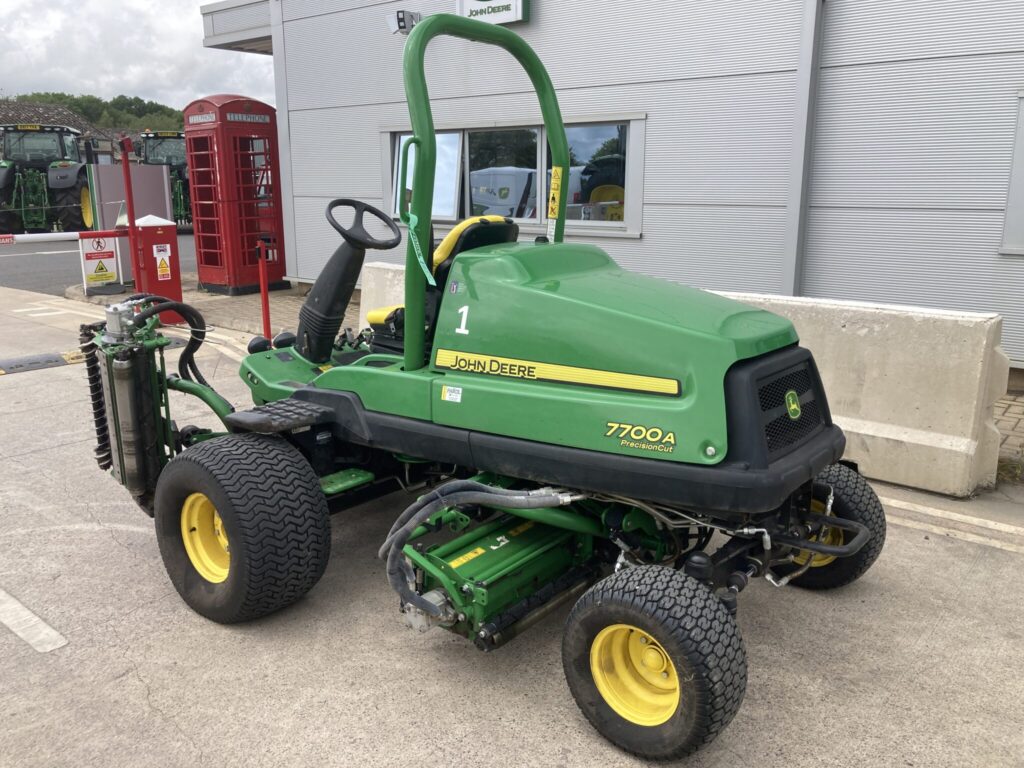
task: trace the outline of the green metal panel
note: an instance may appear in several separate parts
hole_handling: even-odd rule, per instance
[[[349,468],[320,478],[320,485],[325,495],[330,496],[367,484],[373,481],[375,477],[372,472],[356,468]]]
[[[796,343],[797,336],[789,320],[706,292],[621,270],[602,250],[586,245],[509,244],[478,249],[457,257],[445,290],[434,343],[434,370],[442,374],[433,384],[433,409],[437,423],[555,444],[667,460],[714,464],[728,453],[723,380],[732,363]],[[590,384],[532,380],[530,366],[492,367],[496,373],[456,371],[438,364],[440,350],[577,368],[599,373],[630,374],[678,382],[678,396],[629,391]],[[583,372],[580,381],[596,378]]]
[[[408,371],[424,368],[425,335],[424,308],[426,280],[416,251],[427,252],[426,244],[430,243],[436,156],[436,138],[424,68],[425,50],[435,37],[447,35],[495,45],[508,51],[523,66],[537,93],[552,154],[552,168],[556,176],[564,170],[567,179],[569,164],[569,149],[556,93],[546,70],[537,55],[522,38],[506,28],[448,14],[438,14],[425,19],[414,28],[407,41],[404,59],[404,80],[414,136],[412,140],[417,146],[409,227],[405,292],[406,329],[404,363]],[[562,242],[567,198],[563,193],[556,202],[557,215],[548,217],[555,220],[554,242]]]

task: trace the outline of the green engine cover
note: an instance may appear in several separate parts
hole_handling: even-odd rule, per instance
[[[722,461],[728,452],[724,386],[725,373],[736,362],[795,344],[799,340],[791,323],[782,317],[706,292],[623,270],[600,248],[578,244],[508,244],[480,248],[457,255],[443,291],[429,367],[406,372],[399,356],[373,356],[345,366],[315,366],[294,353],[264,352],[247,358],[241,371],[258,402],[278,399],[305,385],[356,393],[366,409],[454,427],[557,445],[669,461],[709,465]]]
[[[789,320],[706,292],[623,270],[600,248],[577,244],[510,244],[480,248],[456,258],[444,294],[433,347],[433,370],[440,375],[432,383],[432,415],[436,423],[574,447],[689,463],[714,464],[728,453],[723,380],[732,363],[797,343],[797,335]]]

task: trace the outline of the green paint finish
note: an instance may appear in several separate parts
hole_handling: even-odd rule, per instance
[[[195,396],[207,405],[223,423],[225,419],[234,409],[230,403],[211,388],[198,383],[178,378],[165,379],[167,388]]]
[[[321,368],[312,364],[291,350],[273,350],[250,355],[242,361],[239,373],[241,378],[251,389],[254,402],[258,404],[274,401],[291,396],[297,388],[308,385],[324,372]]]
[[[17,176],[15,184],[15,208],[19,208],[24,229],[47,229],[47,214],[50,207],[50,203],[46,173],[35,169],[26,169]]]
[[[723,382],[732,363],[797,343],[792,323],[780,317],[703,291],[621,270],[601,249],[586,245],[509,244],[478,249],[457,257],[445,290],[434,343],[434,370],[443,375],[433,382],[434,419],[437,423],[561,445],[667,460],[709,464],[720,462],[728,453]],[[557,383],[450,370],[436,365],[438,349],[679,381],[680,396],[618,390],[576,383]],[[442,387],[461,389],[456,403]],[[715,446],[715,457],[706,456],[708,445]]]
[[[466,617],[452,631],[468,636],[498,614],[520,601],[529,597],[539,588],[591,556],[593,548],[588,537],[513,516],[504,516],[499,519],[474,528],[450,542],[421,549],[410,545],[404,551],[413,563],[425,573],[424,591],[440,587],[448,593],[458,611]],[[443,516],[437,519],[444,525]]]
[[[411,372],[403,371],[400,358],[388,356],[375,355],[360,360],[351,365],[334,367],[321,375],[314,382],[317,387],[335,390],[350,391],[358,395],[365,409],[426,421],[431,421],[431,384],[437,375],[428,369]],[[367,362],[389,358],[394,364],[389,367],[372,367]]]
[[[425,367],[425,292],[427,280],[420,267],[416,251],[426,252],[424,245],[430,242],[436,157],[436,139],[424,64],[427,47],[434,38],[446,35],[489,44],[505,49],[523,66],[537,93],[551,151],[553,167],[567,169],[569,165],[569,148],[555,90],[545,68],[537,55],[522,38],[505,28],[449,14],[438,14],[426,18],[415,26],[406,43],[404,61],[404,79],[415,143],[417,147],[408,237],[405,285],[406,329],[404,363],[409,372]],[[560,243],[563,238],[567,195],[562,194],[557,202],[557,214],[553,240]]]
[[[427,369],[409,374],[403,371],[400,357],[391,355],[369,355],[349,365],[329,365],[317,366],[301,357],[293,348],[258,353],[248,356],[242,361],[240,375],[252,391],[254,403],[261,404],[289,397],[299,388],[310,385],[325,389],[354,392],[367,409],[426,421],[430,421],[430,383],[437,375]],[[376,367],[382,362],[390,363],[390,367]]]
[[[374,474],[366,470],[351,468],[325,476],[320,479],[321,488],[326,496],[336,495],[372,482],[375,478]]]

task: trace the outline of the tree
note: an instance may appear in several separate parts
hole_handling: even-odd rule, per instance
[[[15,97],[17,101],[46,104],[58,104],[77,112],[98,128],[118,130],[141,131],[146,129],[161,130],[183,130],[183,116],[181,111],[153,101],[133,96],[119,95],[110,100],[91,95],[74,95],[61,92],[36,92]]]

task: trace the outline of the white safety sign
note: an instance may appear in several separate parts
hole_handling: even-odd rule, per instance
[[[157,277],[158,281],[164,281],[171,280],[171,270],[170,266],[171,254],[171,246],[168,244],[154,244],[153,251],[157,266]]]
[[[105,238],[94,238],[79,241],[84,282],[85,287],[118,282],[117,255],[113,241],[109,245]]]

